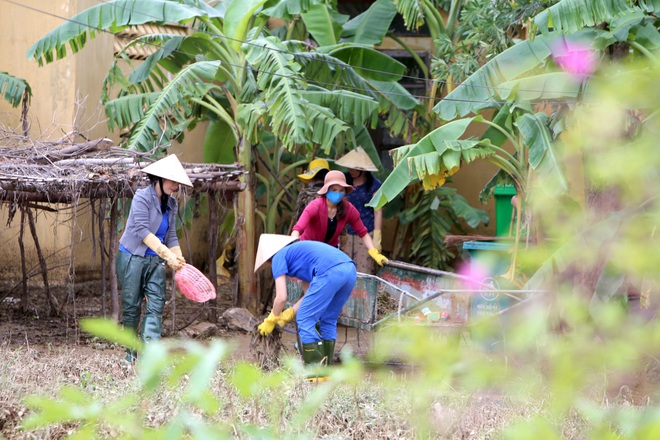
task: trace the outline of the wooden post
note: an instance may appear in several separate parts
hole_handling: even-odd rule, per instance
[[[111,201],[110,220],[109,247],[110,289],[111,293],[112,319],[117,322],[119,321],[118,285],[116,267],[115,261],[118,249],[117,234],[118,200],[112,197]]]
[[[245,190],[238,194],[238,209],[236,213],[236,226],[238,230],[237,244],[238,258],[238,279],[239,289],[237,306],[246,308],[254,313],[258,313],[259,306],[258,287],[253,271],[256,252],[256,195],[256,188],[255,175],[252,165],[251,148],[249,142],[244,135],[238,146],[238,154],[239,162],[245,169],[247,173],[240,177],[245,186]]]
[[[22,277],[21,310],[23,313],[27,313],[29,306],[29,301],[27,284],[28,276],[26,264],[26,260],[24,242],[25,209],[24,207],[21,207],[21,223],[18,241],[20,250],[21,258]]]
[[[48,278],[48,270],[46,261],[41,250],[36,229],[36,225],[33,214],[30,209],[26,210],[29,221],[29,225],[37,253],[44,284],[45,293],[49,303],[50,309],[49,316],[58,316],[59,310],[58,302],[55,296],[50,292]]]
[[[107,299],[106,276],[106,258],[105,223],[105,208],[106,200],[102,199],[100,203],[98,223],[99,227],[99,236],[101,260],[102,294],[102,313],[104,318],[107,317]]]

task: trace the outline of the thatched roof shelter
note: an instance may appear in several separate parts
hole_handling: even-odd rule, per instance
[[[0,147],[0,205],[9,205],[8,225],[13,221],[16,213],[20,212],[21,224],[19,238],[23,271],[23,283],[22,305],[27,311],[27,280],[31,275],[26,272],[23,238],[24,226],[28,226],[33,238],[40,264],[40,270],[50,305],[50,315],[58,315],[62,309],[57,298],[50,293],[48,287],[48,265],[39,244],[35,226],[35,210],[53,210],[50,204],[64,204],[75,206],[84,201],[90,201],[98,233],[94,233],[95,247],[100,248],[103,285],[103,300],[105,314],[106,280],[109,280],[112,303],[112,316],[117,318],[119,313],[116,276],[113,262],[117,251],[118,200],[131,198],[138,188],[148,185],[148,177],[140,170],[154,161],[149,154],[132,151],[114,145],[113,141],[105,138],[78,143],[66,141],[39,142],[13,137],[3,142],[5,146]],[[237,165],[182,163],[193,184],[193,188],[179,188],[187,197],[196,198],[202,194],[208,194],[209,232],[208,277],[216,285],[217,238],[219,203],[230,204],[234,193],[242,191],[245,185],[239,180],[245,172]],[[106,274],[106,265],[111,273]],[[104,227],[109,217],[109,225]]]
[[[83,198],[130,198],[137,188],[145,185],[148,181],[144,173],[139,172],[141,168],[154,161],[144,154],[113,146],[113,142],[107,139],[100,139],[79,144],[75,144],[62,148],[62,143],[44,144],[39,147],[18,149],[11,147],[0,147],[0,201],[7,202],[35,201],[53,203],[68,203]],[[223,192],[230,193],[243,190],[239,178],[243,171],[236,165],[204,164],[182,163],[194,185],[193,192]]]

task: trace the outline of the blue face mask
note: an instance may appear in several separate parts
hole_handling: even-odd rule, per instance
[[[327,199],[331,202],[335,204],[339,204],[339,203],[345,195],[345,194],[338,192],[332,191],[328,191],[326,194]]]

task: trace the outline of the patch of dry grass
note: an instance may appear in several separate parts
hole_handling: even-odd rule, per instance
[[[496,439],[503,429],[519,420],[545,416],[544,402],[515,399],[495,393],[454,392],[434,397],[431,404],[421,408],[410,381],[420,379],[399,371],[367,373],[357,386],[341,385],[335,388],[321,405],[321,409],[299,429],[292,432],[290,423],[300,407],[316,388],[293,375],[283,386],[248,399],[240,397],[228,380],[233,364],[223,363],[214,376],[209,388],[222,405],[210,418],[200,412],[190,411],[192,417],[207,417],[206,422],[227,427],[229,435],[250,438],[241,430],[248,426],[274,429],[283,435],[306,434],[313,438],[370,439],[407,439],[415,437],[450,439]],[[9,439],[62,438],[74,431],[76,424],[57,424],[46,429],[29,432],[21,430],[20,424],[31,411],[25,407],[25,396],[37,394],[54,398],[63,385],[70,385],[81,389],[100,402],[108,404],[140,391],[136,368],[124,363],[121,349],[100,350],[85,346],[62,346],[52,349],[42,347],[32,348],[2,346],[0,352],[3,361],[0,365],[0,434]],[[179,414],[182,406],[182,387],[160,386],[152,397],[139,399],[134,412],[140,414],[145,426],[156,427],[163,426]],[[576,417],[561,421],[566,438],[581,438],[585,422]],[[100,430],[104,438],[115,438],[119,433],[107,427]],[[271,402],[278,400],[282,405],[274,415]]]

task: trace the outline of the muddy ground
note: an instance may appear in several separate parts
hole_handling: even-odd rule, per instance
[[[107,349],[119,356],[123,356],[121,348],[101,343],[94,337],[81,331],[78,324],[80,320],[89,317],[110,317],[111,310],[110,299],[106,297],[105,316],[102,298],[100,281],[91,281],[68,286],[52,287],[53,292],[62,306],[60,316],[49,316],[50,309],[43,288],[34,286],[29,289],[29,311],[25,313],[21,311],[18,289],[0,289],[0,344],[7,346],[24,346],[37,349],[63,346],[99,348]],[[219,287],[215,305],[203,305],[188,300],[177,293],[174,300],[168,300],[163,313],[163,338],[190,338],[203,340],[213,337],[217,337],[231,340],[235,348],[233,357],[253,361],[256,355],[249,347],[253,334],[233,326],[223,318],[223,313],[233,307],[234,282],[229,282]],[[371,332],[340,326],[337,343],[337,352],[350,347],[354,354],[360,356],[365,355],[372,339]],[[293,328],[289,327],[282,335],[283,349],[288,352],[293,352],[296,339]],[[216,323],[210,323],[213,309],[218,318]]]

